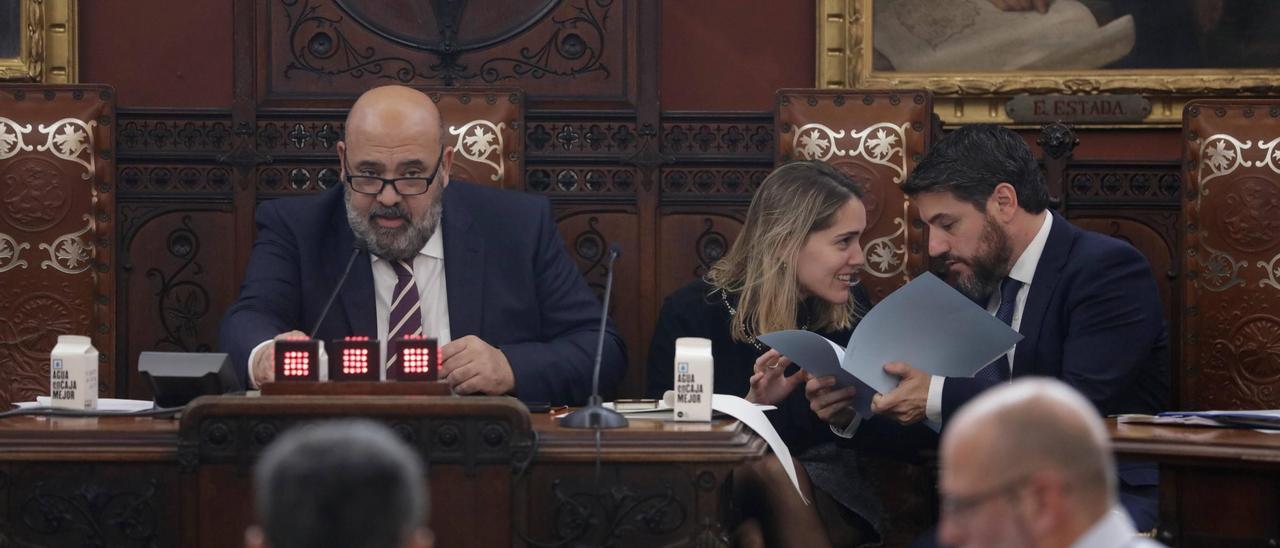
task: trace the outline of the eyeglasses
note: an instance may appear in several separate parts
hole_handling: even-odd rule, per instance
[[[1026,482],[1031,476],[1025,475],[1013,479],[988,490],[973,495],[961,496],[953,496],[943,495],[940,505],[943,516],[956,518],[971,512],[991,499],[1000,495],[1012,496],[1022,484]]]
[[[344,167],[343,178],[352,191],[361,194],[375,196],[381,193],[388,184],[401,196],[421,195],[428,191],[439,171],[442,161],[443,147],[432,172],[428,177],[401,177],[387,178],[369,175],[353,175],[346,172]],[[346,159],[346,153],[344,149],[343,154],[344,166],[349,164]]]

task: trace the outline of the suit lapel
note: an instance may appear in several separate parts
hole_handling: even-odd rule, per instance
[[[1050,231],[1035,272],[1022,313],[1019,332],[1025,337],[1016,345],[1014,365],[1014,377],[1035,372],[1038,365],[1032,358],[1036,349],[1048,306],[1067,260],[1074,236],[1071,227],[1068,222],[1056,213],[1050,212],[1052,219]]]
[[[368,251],[361,251],[354,261],[347,279],[339,291],[338,302],[329,313],[331,317],[341,314],[346,318],[346,332],[339,335],[361,335],[377,338],[377,330],[374,285]],[[345,204],[338,209],[339,217],[331,222],[334,232],[332,240],[336,242],[333,252],[328,255],[324,265],[325,279],[334,284],[339,280],[351,255],[355,240],[345,215]],[[328,299],[328,293],[320,298]]]
[[[461,190],[457,182],[446,188],[443,198],[444,215],[442,222],[445,265],[446,286],[451,337],[457,339],[467,335],[479,335],[483,320],[482,315],[484,268],[484,243],[479,234],[472,230],[473,219],[466,205],[458,195]]]

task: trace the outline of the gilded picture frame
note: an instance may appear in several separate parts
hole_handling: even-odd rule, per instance
[[[4,11],[0,19],[0,81],[18,82],[73,83],[78,81],[77,10],[76,0],[0,0],[0,10]]]
[[[816,88],[898,89],[927,89],[934,93],[935,113],[947,124],[980,123],[1013,124],[1004,107],[1011,97],[1023,94],[1139,94],[1151,102],[1151,113],[1139,125],[1179,126],[1184,103],[1192,97],[1273,94],[1280,90],[1280,71],[1274,68],[1116,69],[1075,70],[1021,70],[998,72],[912,72],[874,69],[873,64],[874,0],[816,0],[817,43],[816,60]]]

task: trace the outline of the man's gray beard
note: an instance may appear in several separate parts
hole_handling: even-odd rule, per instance
[[[1001,227],[988,217],[985,222],[981,236],[979,254],[968,263],[973,273],[967,276],[960,276],[956,284],[958,290],[976,302],[985,302],[999,287],[1003,279],[1008,275],[1012,251],[1008,237]]]
[[[421,219],[414,220],[409,212],[401,205],[386,207],[374,202],[367,215],[361,216],[352,206],[350,193],[346,193],[345,200],[347,219],[356,239],[364,244],[370,253],[387,260],[405,260],[410,259],[420,252],[437,228],[442,215],[442,205],[438,200],[431,205]],[[384,228],[376,226],[371,219],[376,214],[407,219],[408,223],[396,228]]]

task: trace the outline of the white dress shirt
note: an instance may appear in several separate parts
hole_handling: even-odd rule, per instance
[[[1022,283],[1016,295],[1014,309],[1010,325],[1015,331],[1019,330],[1026,301],[1040,259],[1047,241],[1054,217],[1046,211],[1042,213],[1044,219],[1040,228],[1036,235],[1017,259],[1007,276]],[[926,419],[941,423],[942,417],[942,397],[945,377],[933,376],[930,382],[929,391],[926,403]],[[995,315],[1000,305],[1001,295],[999,291],[994,291],[987,305],[988,312]],[[1006,354],[1010,370],[1010,378],[1012,378],[1016,345]]]
[[[414,276],[420,298],[423,332],[427,337],[436,338],[440,347],[451,341],[442,236],[443,228],[442,223],[412,261]],[[388,337],[390,305],[397,277],[389,261],[370,254],[375,296],[375,310],[381,358],[379,363],[386,363],[386,345]],[[251,388],[259,388],[252,375],[252,366],[260,351],[272,340],[268,340],[256,346],[251,352],[248,364]],[[321,378],[327,378],[327,370],[322,367]],[[385,380],[385,367],[379,378]]]
[[[1131,520],[1123,508],[1118,506],[1112,508],[1097,522],[1071,545],[1071,548],[1135,548],[1158,547],[1164,546],[1153,540],[1139,536]]]

